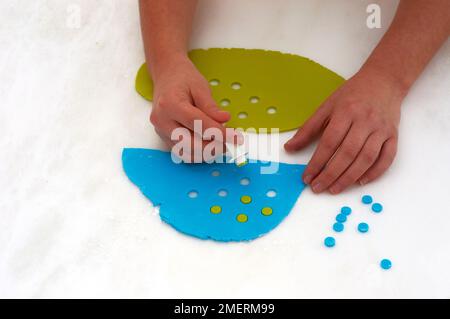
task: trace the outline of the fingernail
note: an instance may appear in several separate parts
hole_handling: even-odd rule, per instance
[[[361,186],[363,186],[368,183],[368,179],[366,178],[362,178],[359,182]]]
[[[330,193],[333,194],[338,194],[340,191],[340,187],[336,185],[334,187],[333,185],[330,189]]]
[[[304,183],[306,184],[310,184],[312,180],[312,176],[310,175],[306,175],[303,179]]]
[[[320,183],[316,183],[312,185],[312,190],[317,193],[321,191],[321,185]]]

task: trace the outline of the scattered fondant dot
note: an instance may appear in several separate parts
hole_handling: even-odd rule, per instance
[[[384,259],[382,260],[381,260],[380,264],[381,268],[387,270],[391,268],[392,266],[392,262],[388,259]]]
[[[347,218],[347,216],[345,214],[341,213],[336,216],[336,221],[340,223],[342,223],[346,222]]]
[[[352,210],[350,207],[346,206],[345,206],[341,208],[341,213],[347,216],[351,214]]]
[[[335,222],[337,223],[334,223],[333,228],[334,231],[338,232],[342,232],[344,229],[344,224],[339,222]]]
[[[335,246],[335,239],[332,237],[326,237],[324,241],[324,243],[326,247],[330,247],[330,248]]]
[[[380,213],[383,209],[383,206],[382,205],[378,203],[374,203],[372,206],[372,211],[376,213]]]
[[[221,213],[221,209],[222,210],[220,206],[216,205],[214,207],[213,205],[210,209],[210,212],[214,214],[218,214]]]
[[[273,212],[272,208],[268,207],[264,207],[261,211],[261,212],[264,216],[268,216],[272,215]]]
[[[252,198],[250,196],[246,195],[245,195],[241,197],[241,202],[245,204],[249,204],[252,200]]]
[[[248,216],[245,214],[240,214],[238,215],[237,216],[237,221],[243,223],[248,221]]]
[[[371,204],[373,201],[372,197],[369,195],[364,195],[362,198],[362,203],[367,204]]]
[[[363,222],[363,223],[358,224],[358,231],[362,233],[366,233],[369,229],[369,225],[368,224]]]

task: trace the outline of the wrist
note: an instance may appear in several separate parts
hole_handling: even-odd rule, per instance
[[[405,79],[389,70],[385,68],[376,66],[374,65],[366,64],[356,73],[364,78],[372,79],[369,81],[374,85],[383,86],[389,89],[393,95],[401,100],[405,98],[409,90],[410,85]]]
[[[148,63],[149,70],[151,74],[152,78],[155,82],[162,76],[166,73],[177,68],[180,64],[191,63],[189,58],[186,52],[172,52],[168,53],[166,52],[162,52],[154,55],[147,59]]]

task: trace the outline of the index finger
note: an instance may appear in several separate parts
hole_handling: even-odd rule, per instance
[[[243,140],[243,136],[237,131],[233,129],[227,129],[221,124],[214,120],[206,114],[201,110],[191,104],[186,104],[179,108],[178,108],[177,112],[173,115],[175,120],[186,127],[193,131],[196,135],[203,139],[205,131],[209,128],[214,128],[221,131],[220,136],[216,136],[215,140],[224,143],[232,142],[233,143],[242,144]],[[200,121],[201,125],[196,124],[196,120]]]

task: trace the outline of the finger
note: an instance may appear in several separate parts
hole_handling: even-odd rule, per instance
[[[173,120],[164,116],[153,116],[152,114],[151,121],[154,126],[155,130],[160,137],[164,136],[165,137],[169,139],[171,139],[172,134],[178,130],[182,130],[178,133],[181,134],[183,129],[183,128],[180,124]],[[188,129],[184,128],[187,133]]]
[[[191,92],[195,106],[203,111],[207,115],[217,122],[222,123],[229,121],[230,117],[229,113],[220,109],[215,101],[212,96],[211,91],[209,87],[202,89],[195,89],[191,91]]]
[[[379,157],[376,161],[359,180],[360,185],[364,185],[372,181],[382,175],[389,167],[392,163],[395,157],[397,150],[397,137],[392,137],[385,142],[382,147]]]
[[[196,163],[201,162],[211,162],[215,160],[219,156],[224,154],[225,149],[224,144],[215,140],[209,141],[202,140],[201,138],[191,132],[191,139],[192,143],[191,145],[193,152],[192,151],[193,158]]]
[[[303,179],[306,184],[310,184],[311,182],[320,172],[336,151],[344,139],[350,128],[351,124],[350,120],[333,117],[325,129],[318,146],[311,159],[303,175]]]
[[[166,145],[171,148],[171,151],[185,162],[189,163],[212,162],[219,156],[224,154],[225,149],[223,143],[215,141],[205,141],[201,139],[186,128],[179,126],[176,128],[184,130],[183,134],[168,135],[164,132],[155,129]],[[182,145],[177,143],[182,142]]]
[[[176,146],[177,144],[168,136],[164,133],[155,128],[156,133],[158,134],[165,145],[167,146],[171,153],[181,160],[182,162],[187,163],[193,163],[193,157],[191,151],[190,153],[190,148],[180,148]]]
[[[384,135],[377,133],[372,133],[367,140],[362,149],[353,163],[333,184],[330,188],[330,192],[333,194],[337,194],[341,192],[348,187],[352,185],[374,164],[377,159],[379,155],[385,139]]]
[[[317,193],[324,191],[343,174],[348,167],[353,163],[363,147],[367,139],[371,132],[367,128],[360,124],[353,124],[341,145],[334,155],[317,177],[312,180],[312,190]]]
[[[167,137],[162,133],[159,130],[155,129],[156,132],[159,136],[162,141],[166,146],[169,149],[167,150],[171,150],[175,144],[171,139]]]
[[[201,110],[190,104],[186,104],[182,106],[177,108],[177,112],[174,113],[173,116],[175,120],[184,126],[188,128],[201,138],[203,138],[204,133],[207,129],[211,128],[215,128],[219,134],[214,134],[214,138],[218,141],[223,143],[227,142],[231,142],[237,140],[239,141],[243,139],[242,135],[236,131],[231,129],[227,129],[219,123],[212,119]]]
[[[317,110],[313,116],[308,119],[301,128],[298,129],[296,133],[284,146],[286,151],[291,152],[301,149],[308,145],[323,129],[328,118],[329,112],[327,107],[322,107]]]

